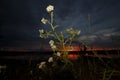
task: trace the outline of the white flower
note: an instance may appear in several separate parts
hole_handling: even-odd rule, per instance
[[[73,31],[73,28],[69,28],[71,29],[67,29],[66,31],[69,32]]]
[[[60,57],[61,55],[60,51],[59,53],[58,51],[56,55]]]
[[[52,40],[50,40],[49,43],[52,49],[56,49],[57,48],[55,44],[54,46],[54,41]]]
[[[70,34],[72,35],[75,34],[75,30],[74,32],[73,28],[68,29],[66,31]]]
[[[40,37],[43,38],[43,37],[40,33]]]
[[[56,49],[57,48],[56,45],[51,46],[52,49]]]
[[[43,29],[39,30],[40,33],[40,37],[43,38],[43,36],[44,30]]]
[[[38,31],[41,33],[44,33],[44,30],[42,29]]]
[[[65,30],[68,31],[68,32],[72,30],[72,28]]]
[[[50,57],[48,60],[49,64],[51,62],[53,62],[53,57]]]
[[[43,18],[42,17],[41,21],[44,25],[45,24],[47,23],[47,19]]]
[[[49,12],[50,12],[54,10],[54,6],[50,5],[49,6],[48,5],[46,9],[48,13]]]
[[[81,31],[79,31],[81,30],[77,31],[77,35],[79,35]]]
[[[44,68],[42,67],[45,66],[46,62],[44,61],[40,63],[39,68],[40,69]]]
[[[50,40],[49,43],[52,47],[54,45],[54,41],[52,40]]]

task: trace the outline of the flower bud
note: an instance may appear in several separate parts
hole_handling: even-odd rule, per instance
[[[46,62],[44,61],[40,63],[39,68],[40,69],[44,68],[42,67],[45,66]]]
[[[45,24],[47,23],[47,19],[43,18],[42,17],[41,21],[44,25]]]
[[[51,62],[53,62],[53,57],[50,57],[48,60],[49,64]]]
[[[60,57],[61,55],[60,51],[59,53],[58,51],[56,55]]]

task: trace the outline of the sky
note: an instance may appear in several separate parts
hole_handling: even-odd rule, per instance
[[[49,40],[41,39],[39,36],[39,29],[44,29],[49,30],[49,26],[43,25],[41,22],[42,17],[49,18],[49,14],[46,11],[46,7],[49,5],[54,5],[55,9],[54,11],[55,17],[55,23],[59,25],[58,31],[63,31],[64,33],[66,29],[71,27],[78,30],[82,30],[80,36],[78,36],[82,41],[88,45],[98,47],[118,48],[120,48],[120,1],[118,0],[2,0],[2,1],[0,9],[0,49],[3,50],[3,49],[8,50],[8,49],[13,50],[18,49],[25,50],[23,49],[32,50],[43,50],[49,46],[48,43]],[[76,38],[75,43],[77,44],[80,42]]]

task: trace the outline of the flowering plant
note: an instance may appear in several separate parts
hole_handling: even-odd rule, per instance
[[[51,30],[47,31],[48,30],[41,29],[39,30],[40,36],[40,37],[45,39],[51,37],[52,37],[50,41],[49,42],[50,46],[54,53],[53,52],[53,56],[49,57],[48,61],[44,61],[39,64],[39,69],[41,73],[39,80],[69,80],[67,79],[72,80],[99,80],[98,77],[99,79],[98,73],[95,72],[100,68],[101,68],[98,63],[96,66],[96,60],[95,62],[92,58],[93,61],[88,60],[88,56],[81,55],[79,58],[79,60],[73,61],[70,60],[68,56],[69,52],[68,50],[67,52],[66,46],[69,46],[70,49],[73,47],[71,46],[76,36],[77,37],[80,33],[81,32],[80,30],[76,30],[72,28],[68,29],[66,29],[67,37],[63,34],[65,33],[61,31],[59,32],[57,32],[58,24],[57,26],[54,22],[54,6],[50,5],[46,8],[46,9],[50,16],[50,19],[42,18],[41,21],[44,25],[48,24],[50,26]],[[106,68],[105,68],[105,72],[103,69],[103,79],[101,80],[109,80],[111,78],[111,74],[112,76],[114,70],[112,71],[108,77],[108,79],[106,77]],[[103,63],[104,63],[104,62],[101,57],[98,56],[96,52],[92,51],[97,58]],[[106,65],[106,64],[103,66],[106,67]],[[83,42],[81,41],[80,41],[81,43]],[[102,75],[101,73],[100,76]]]
[[[47,31],[48,30],[41,29],[39,30],[40,36],[40,37],[45,39],[51,37],[54,39],[49,41],[50,46],[54,53],[52,57],[49,58],[47,62],[44,62],[44,61],[39,64],[39,70],[40,68],[43,72],[44,73],[45,73],[53,78],[53,74],[54,75],[58,73],[63,73],[61,72],[67,70],[68,73],[66,74],[70,74],[69,70],[70,71],[72,71],[72,66],[73,66],[72,62],[68,59],[68,52],[65,47],[65,46],[69,46],[69,48],[72,48],[72,45],[71,47],[73,40],[74,42],[74,38],[80,34],[80,30],[75,30],[72,28],[66,30],[66,32],[69,36],[69,38],[68,36],[66,40],[66,37],[62,31],[61,32],[57,32],[56,30],[58,27],[58,25],[55,25],[54,22],[54,6],[50,5],[46,7],[46,9],[50,16],[50,20],[45,18],[42,18],[41,21],[44,25],[48,24],[51,28],[51,30]],[[56,70],[59,70],[57,73]]]
[[[42,18],[41,21],[43,24],[47,24],[50,25],[51,29],[52,30],[47,31],[47,30],[40,29],[39,32],[40,32],[40,36],[41,38],[45,38],[45,39],[49,37],[55,38],[53,39],[55,40],[50,40],[49,42],[50,46],[54,52],[57,52],[61,50],[59,49],[61,49],[66,52],[61,53],[59,52],[59,54],[63,55],[68,52],[66,51],[65,46],[67,45],[71,46],[72,43],[75,37],[80,34],[80,30],[75,30],[72,28],[66,30],[66,32],[69,36],[66,40],[64,33],[62,31],[58,33],[56,30],[57,27],[58,29],[58,26],[54,24],[54,6],[50,5],[46,8],[47,11],[50,15],[50,20],[45,18]]]

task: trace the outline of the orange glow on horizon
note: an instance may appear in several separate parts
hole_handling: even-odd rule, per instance
[[[65,49],[60,49],[59,47],[60,51],[70,51],[68,52],[73,51],[80,51],[80,47],[76,46],[70,46],[72,47],[68,46],[65,46]]]
[[[70,60],[77,60],[79,56],[78,54],[69,54],[68,56]]]
[[[69,46],[65,46],[65,49],[61,49],[60,51],[70,51],[68,52],[73,51],[84,51],[84,47],[74,46],[73,46],[70,48]],[[93,47],[91,48],[86,48],[86,51],[92,51],[93,49],[93,51],[106,50],[120,50],[120,48],[105,48],[97,47]]]

